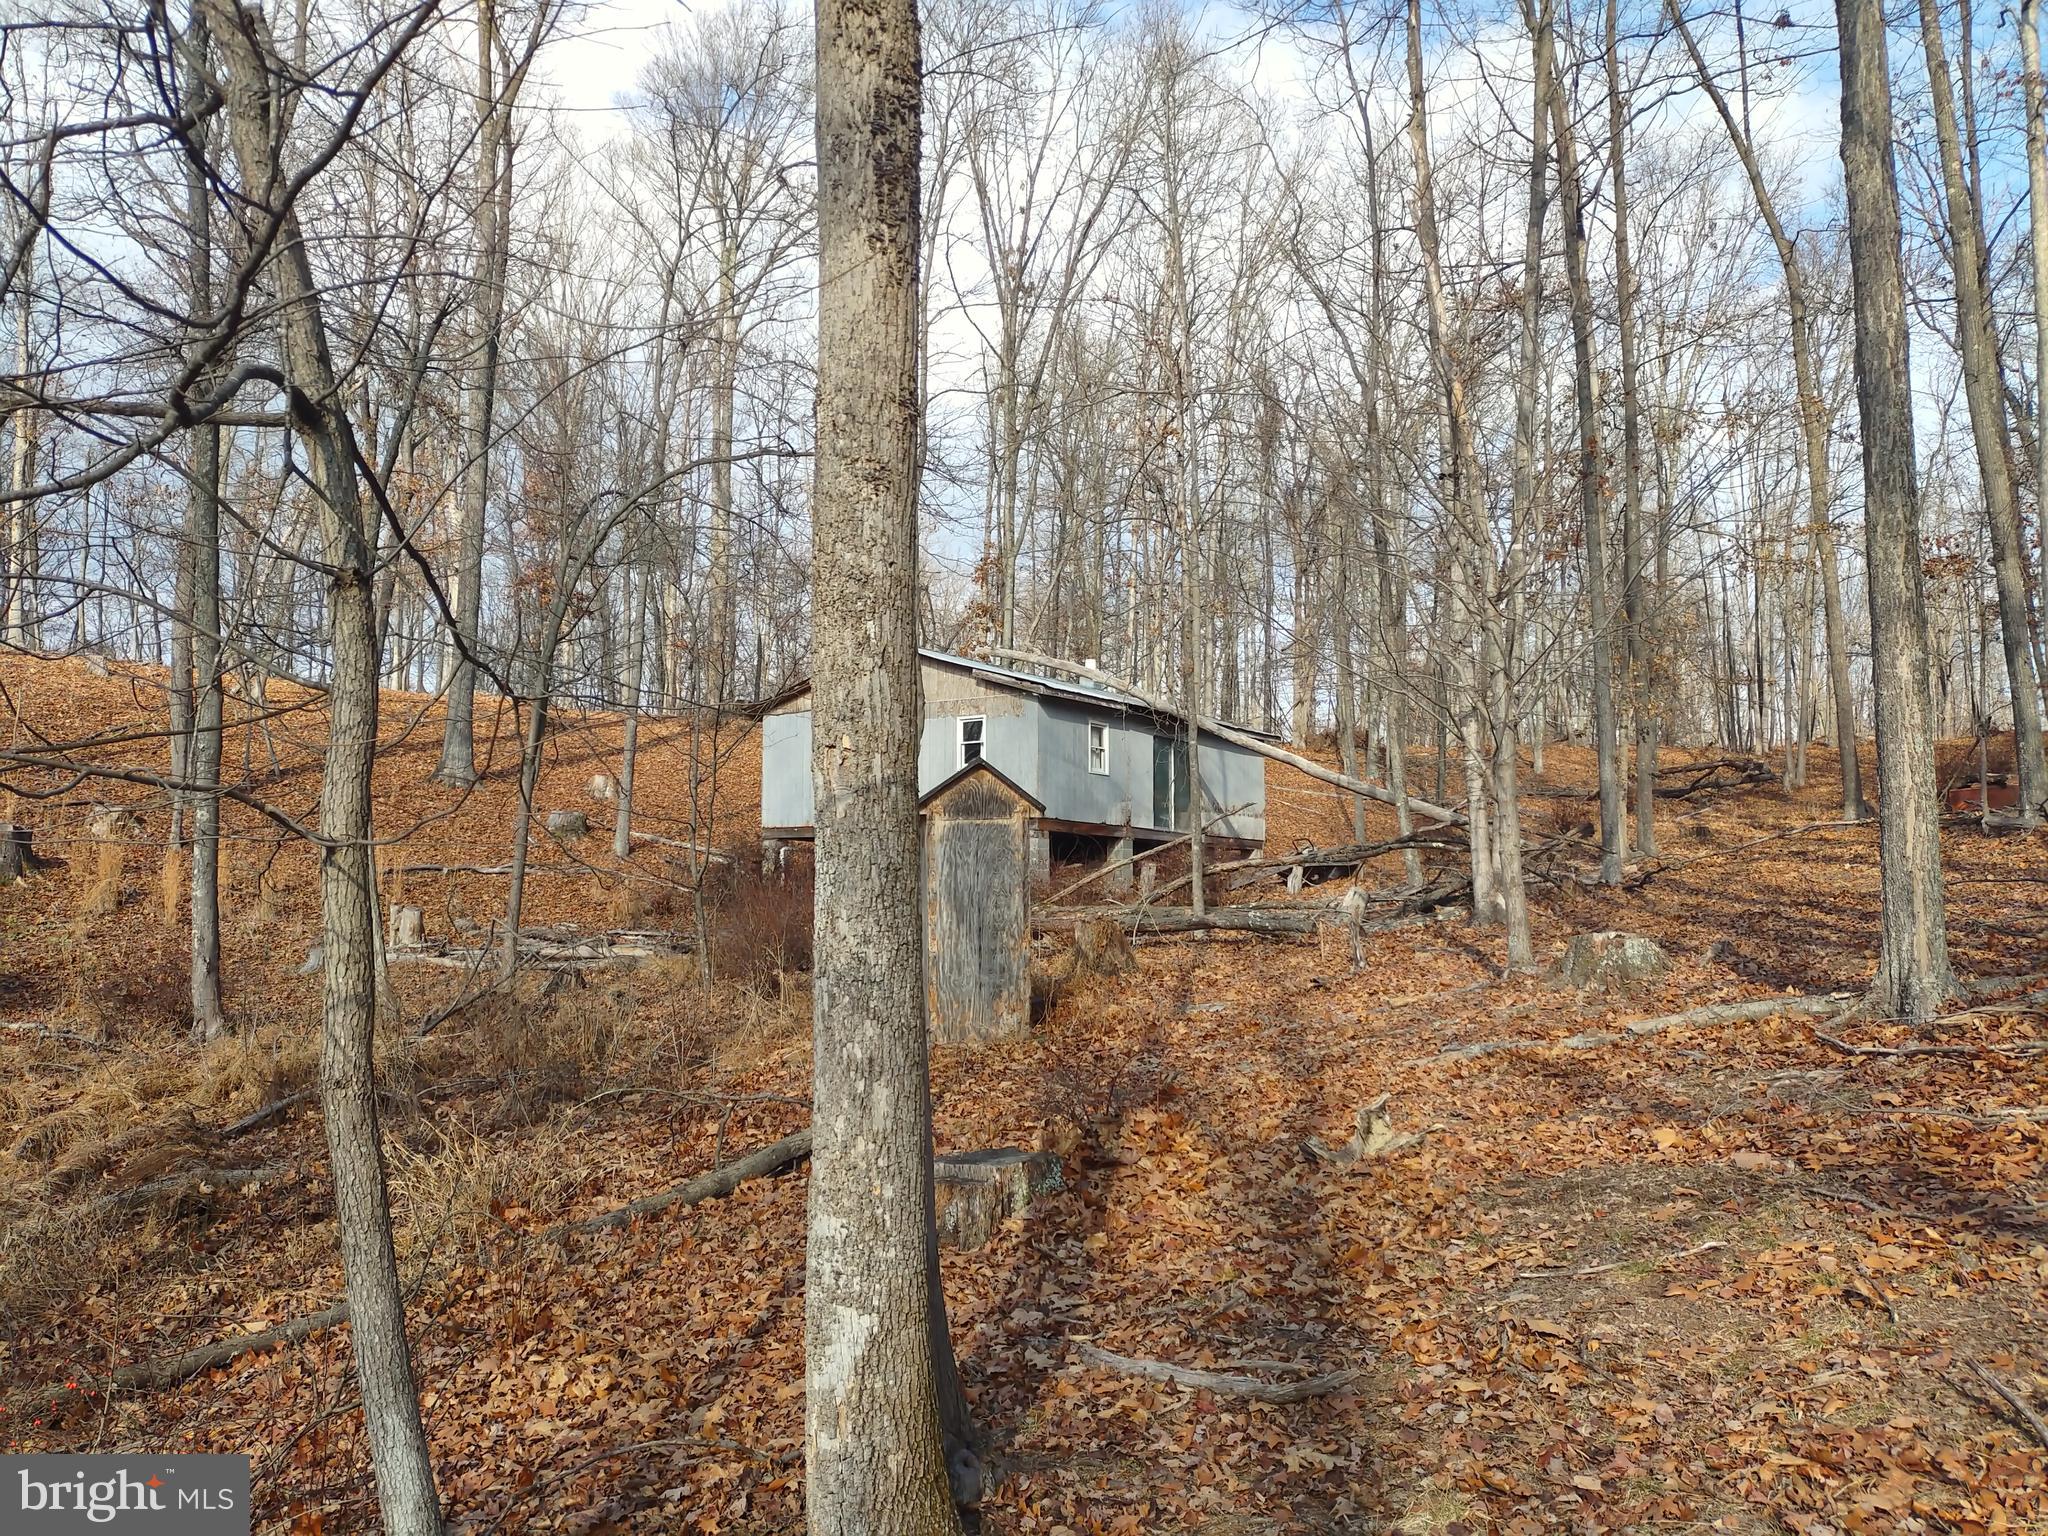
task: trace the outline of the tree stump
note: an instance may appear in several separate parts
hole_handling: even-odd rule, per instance
[[[1661,976],[1670,969],[1670,958],[1658,944],[1644,936],[1615,931],[1574,935],[1566,951],[1550,972],[1550,979],[1558,985],[1583,989],[1621,986]]]
[[[4,887],[35,874],[38,862],[31,846],[32,833],[30,828],[9,822],[0,822],[0,887]]]
[[[545,823],[547,832],[557,839],[580,838],[588,834],[589,830],[588,818],[582,810],[565,809],[548,812]]]
[[[1065,1188],[1059,1160],[1050,1152],[1001,1148],[984,1151],[937,1155],[934,1160],[937,1224],[941,1245],[968,1252],[983,1247],[1003,1221],[1023,1213],[1034,1198]]]
[[[399,949],[419,949],[423,943],[423,910],[416,906],[402,905],[393,908],[391,918],[391,942],[393,947]]]
[[[1120,976],[1136,970],[1137,965],[1131,943],[1120,921],[1112,916],[1079,921],[1075,926],[1072,953],[1072,974]]]

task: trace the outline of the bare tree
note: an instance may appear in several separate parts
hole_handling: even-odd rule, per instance
[[[1855,359],[1865,487],[1866,558],[1869,572],[1876,699],[1882,923],[1873,1004],[1887,1014],[1924,1023],[1956,990],[1947,950],[1929,687],[1927,623],[1913,441],[1913,407],[1893,144],[1894,132],[1882,0],[1836,0],[1841,50],[1841,144],[1854,289]]]
[[[813,1143],[806,1277],[806,1495],[812,1536],[958,1532],[948,1481],[936,1350],[931,1126],[922,965],[917,760],[922,717],[917,604],[920,42],[915,0],[819,0],[816,43],[819,266],[819,325],[813,575],[816,882]]]

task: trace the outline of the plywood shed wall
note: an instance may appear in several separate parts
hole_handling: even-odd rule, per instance
[[[939,1044],[972,1044],[1014,1038],[1029,1026],[1030,858],[1032,823],[1043,807],[1031,796],[982,759],[937,786],[923,799],[926,954],[925,977],[932,1037]]]

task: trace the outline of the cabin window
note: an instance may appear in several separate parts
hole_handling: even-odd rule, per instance
[[[958,719],[959,766],[963,768],[983,757],[985,730],[985,717],[968,716]]]
[[[1088,769],[1090,773],[1107,776],[1109,772],[1109,758],[1107,728],[1105,724],[1092,722],[1088,726]]]

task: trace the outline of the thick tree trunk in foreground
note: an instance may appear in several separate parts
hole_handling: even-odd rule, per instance
[[[1957,990],[1947,954],[1929,686],[1928,644],[1914,459],[1911,384],[1882,0],[1836,0],[1841,44],[1841,142],[1854,289],[1854,351],[1865,482],[1866,553],[1871,600],[1878,759],[1880,854],[1883,912],[1874,1004],[1883,1013],[1924,1022]]]
[[[952,1536],[959,1528],[946,1477],[932,1318],[930,1110],[922,970],[917,764],[922,704],[917,656],[918,238],[920,208],[920,38],[915,0],[819,0],[816,17],[816,112],[820,291],[813,559],[815,859],[814,1137],[806,1279],[806,1497],[812,1536]]]
[[[292,416],[321,502],[329,577],[330,733],[320,802],[323,986],[322,1045],[318,1080],[335,1185],[335,1208],[364,1420],[384,1527],[389,1536],[440,1536],[441,1519],[407,1341],[380,1144],[373,1066],[376,925],[371,868],[371,785],[379,705],[373,575],[375,545],[360,488],[353,430],[342,406],[316,282],[296,215],[284,212],[271,271],[277,293],[284,365],[292,386]],[[290,77],[259,10],[242,10],[231,0],[207,0],[207,16],[220,51],[228,126],[245,196],[260,210],[285,193],[278,157],[285,134],[286,104],[272,93],[272,82]]]

